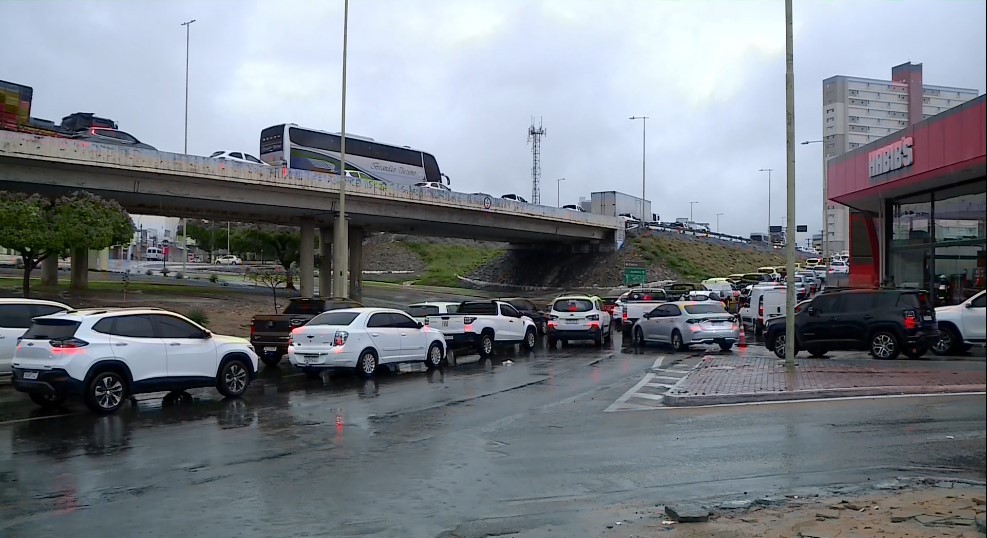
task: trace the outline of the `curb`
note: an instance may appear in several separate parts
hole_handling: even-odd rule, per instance
[[[716,395],[685,395],[679,396],[670,394],[682,381],[663,395],[662,404],[672,407],[682,407],[729,404],[790,401],[833,398],[899,395],[911,395],[973,393],[982,393],[987,391],[987,385],[952,385],[930,386],[890,386],[824,389]]]

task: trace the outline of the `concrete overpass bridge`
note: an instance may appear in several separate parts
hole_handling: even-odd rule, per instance
[[[314,229],[319,228],[323,244],[320,290],[330,290],[332,233],[339,198],[340,176],[217,160],[208,158],[5,131],[0,131],[0,190],[59,195],[82,189],[119,202],[131,213],[292,225],[300,228],[302,250],[298,273],[301,295],[312,296],[314,286]],[[346,177],[346,187],[350,258],[350,288],[359,294],[362,269],[362,241],[366,233],[381,231],[410,234],[510,242],[515,244],[562,245],[608,249],[623,241],[623,224],[616,218],[489,197],[388,185]]]

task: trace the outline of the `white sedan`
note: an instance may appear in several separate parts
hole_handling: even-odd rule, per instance
[[[234,255],[223,255],[216,258],[215,263],[219,265],[242,265],[242,260],[238,257]]]
[[[315,317],[305,325],[292,331],[288,344],[288,355],[290,363],[308,373],[327,370],[356,368],[357,374],[370,378],[381,364],[395,365],[399,363],[422,362],[430,369],[441,366],[446,356],[445,338],[441,332],[416,321],[406,313],[399,310],[379,308],[351,308],[325,312]]]
[[[254,156],[245,152],[227,151],[218,151],[212,154],[210,158],[222,160],[228,160],[238,162],[261,165],[264,166],[270,166]]]
[[[430,190],[452,191],[449,187],[444,184],[440,182],[420,182],[415,184],[415,187]]]

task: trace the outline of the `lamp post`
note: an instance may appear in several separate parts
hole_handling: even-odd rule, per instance
[[[690,224],[694,223],[693,216],[693,206],[699,203],[698,201],[691,201],[689,202],[690,206],[690,219],[689,217]]]
[[[642,120],[642,185],[641,208],[641,223],[649,222],[645,210],[646,188],[646,122],[649,117],[647,116],[630,116],[629,120]]]
[[[829,158],[826,152],[825,145],[823,145],[823,183],[822,187],[823,209],[822,217],[823,221],[822,255],[824,260],[826,277],[828,277],[830,265],[829,242],[828,195],[828,162]],[[808,140],[802,142],[801,145],[806,145],[825,142],[822,140]]]
[[[560,199],[560,183],[566,179],[567,178],[563,177],[557,179],[557,206],[561,208]]]
[[[196,22],[195,18],[180,24],[186,28],[186,54],[185,77],[185,99],[184,122],[184,153],[188,155],[188,118],[189,84],[189,62],[190,40],[190,27],[192,23]],[[188,256],[187,228],[185,218],[181,217],[180,222],[182,230],[182,243],[181,247],[182,253],[182,273],[186,273],[186,263]]]
[[[725,214],[721,212],[716,214],[716,229],[717,233],[720,233],[720,219],[719,221],[720,216],[721,216]]]
[[[337,220],[334,230],[333,261],[333,291],[336,297],[348,297],[349,293],[348,264],[349,266],[348,237],[345,208],[346,172],[346,100],[347,78],[347,53],[349,0],[344,0],[343,35],[341,81],[341,118],[340,143],[339,196],[339,202]]]
[[[795,207],[796,203],[795,158],[795,103],[794,80],[793,0],[785,0],[786,76],[786,172],[787,194],[786,207],[787,211],[786,256],[786,315],[785,366],[788,371],[793,371],[795,364],[795,325],[794,321],[796,296],[794,287],[795,259],[795,238],[796,222]]]
[[[764,168],[757,170],[760,172],[768,172],[768,207],[767,205],[768,213],[768,230],[769,238],[770,240],[771,214],[771,174],[773,170],[772,168]]]

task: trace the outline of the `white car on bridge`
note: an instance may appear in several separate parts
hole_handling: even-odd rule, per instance
[[[265,166],[270,166],[254,156],[245,152],[229,151],[216,151],[209,157],[214,159],[225,160]]]
[[[441,332],[414,320],[406,313],[399,310],[380,308],[352,308],[322,312],[303,326],[292,330],[288,345],[288,355],[290,363],[308,373],[316,373],[322,370],[355,369],[357,373],[365,377],[371,377],[381,364],[394,365],[399,363],[422,362],[430,369],[439,367],[445,359],[446,353],[445,339]]]

